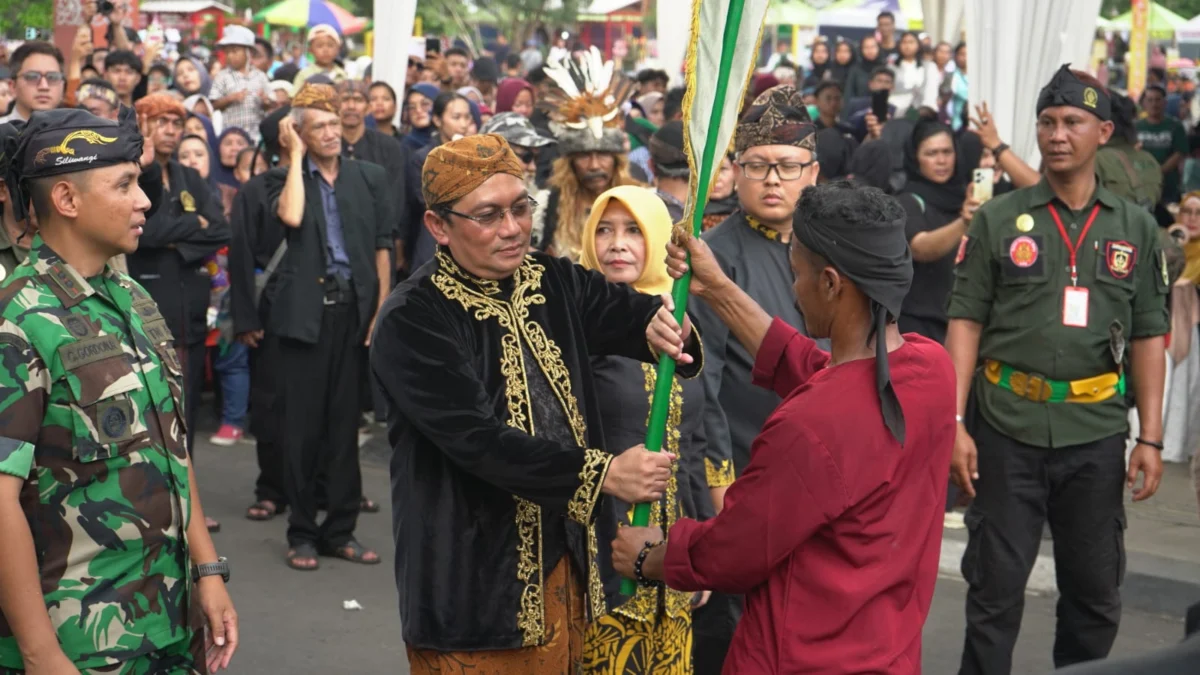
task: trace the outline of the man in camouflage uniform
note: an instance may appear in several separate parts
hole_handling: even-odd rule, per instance
[[[141,138],[134,125],[109,122],[78,109],[36,112],[18,138],[6,143],[7,183],[19,214],[31,200],[41,229],[32,241],[28,260],[0,285],[0,542],[0,673],[62,673],[179,674],[206,673],[226,666],[237,645],[237,618],[223,582],[228,569],[218,558],[207,531],[183,441],[185,433],[180,371],[171,336],[155,303],[139,284],[105,264],[112,256],[135,251],[150,202],[137,183]]]

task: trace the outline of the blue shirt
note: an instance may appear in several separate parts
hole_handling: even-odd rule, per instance
[[[350,263],[345,243],[345,237],[336,198],[334,186],[329,183],[320,172],[314,161],[309,156],[307,166],[310,173],[317,180],[320,190],[322,208],[326,224],[327,268],[327,273],[338,276],[344,279],[350,279],[352,275]]]

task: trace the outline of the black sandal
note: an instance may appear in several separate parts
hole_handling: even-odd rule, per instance
[[[259,500],[247,508],[246,514],[246,518],[253,521],[268,521],[279,515],[283,514],[286,510],[286,506],[281,507],[271,500]],[[252,513],[255,511],[263,512],[266,515]]]
[[[365,496],[363,496],[360,502],[360,511],[366,513],[372,513],[370,514],[378,513],[381,509],[380,505],[369,498]]]
[[[289,550],[286,558],[288,566],[293,569],[301,571],[316,571],[319,567],[319,562],[318,553],[316,547],[309,543],[302,543],[293,547]],[[310,566],[300,565],[298,561],[303,559],[311,559],[314,563]]]
[[[380,564],[382,560],[378,553],[365,548],[362,544],[355,539],[351,539],[339,546],[333,547],[326,547],[322,554],[328,557],[333,557],[342,559],[354,563],[366,565],[373,565]],[[373,560],[366,559],[366,553],[376,553],[376,558]]]

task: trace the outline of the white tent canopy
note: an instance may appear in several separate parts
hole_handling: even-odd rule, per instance
[[[1040,159],[1036,142],[1035,114],[1036,100],[1042,86],[1063,63],[1087,63],[1095,28],[1088,22],[1079,22],[1076,17],[1098,17],[1102,0],[1056,0],[1052,2],[1037,0],[1007,0],[1000,2],[985,0],[967,0],[966,5],[967,42],[972,46],[968,51],[969,99],[974,103],[987,102],[1002,138],[1009,143],[1014,152],[1032,166],[1038,166]]]
[[[1176,31],[1175,37],[1177,42],[1186,43],[1200,43],[1200,15],[1189,21],[1182,27]]]

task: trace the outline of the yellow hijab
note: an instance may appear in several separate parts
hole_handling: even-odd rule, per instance
[[[1186,265],[1181,277],[1186,279],[1194,284],[1200,284],[1200,240],[1190,240],[1183,247],[1186,259]],[[1180,203],[1180,209],[1189,199],[1196,198],[1200,198],[1200,191],[1194,191],[1184,196]]]
[[[638,292],[657,295],[670,292],[673,281],[668,274],[665,261],[667,244],[671,239],[672,223],[665,204],[652,190],[636,186],[619,186],[602,193],[594,203],[583,231],[580,264],[591,270],[602,271],[595,245],[596,231],[609,201],[614,199],[622,203],[630,212],[641,228],[645,243],[645,258],[641,275],[632,285]]]

